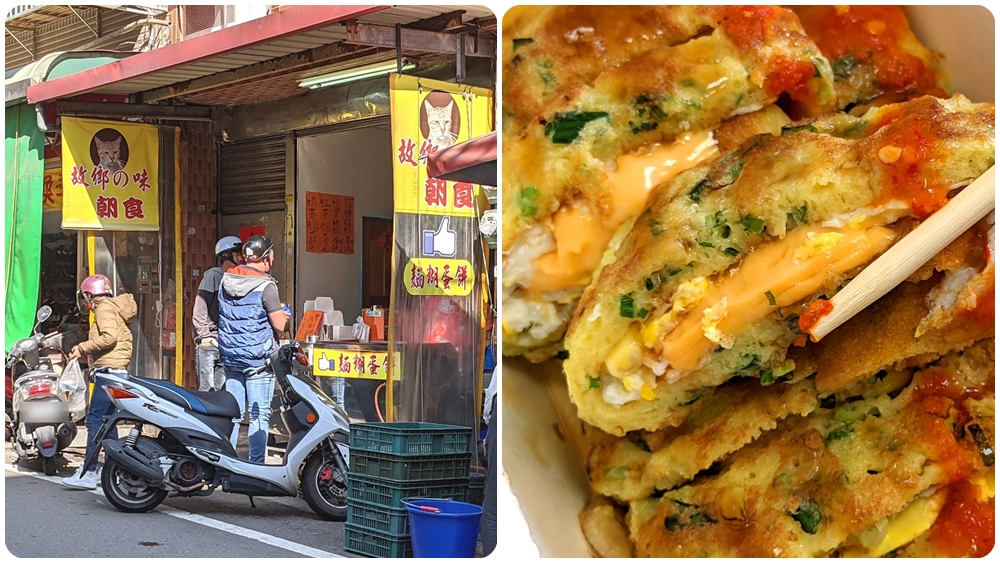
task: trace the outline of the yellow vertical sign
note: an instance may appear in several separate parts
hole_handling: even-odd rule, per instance
[[[47,168],[44,170],[43,183],[43,212],[62,210],[63,197],[62,174],[61,168],[57,167],[53,168]]]
[[[67,117],[62,117],[63,145],[62,163],[63,209],[62,228],[86,230],[125,230],[134,231],[159,229],[158,188],[158,168],[159,144],[158,127],[151,125]]]
[[[492,94],[489,90],[404,75],[390,75],[394,169],[394,202],[396,211],[405,213],[477,217],[475,197],[481,192],[481,187],[467,182],[454,182],[428,177],[426,165],[428,155],[451,146],[491,132]]]

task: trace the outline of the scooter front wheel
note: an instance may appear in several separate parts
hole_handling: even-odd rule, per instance
[[[150,511],[159,505],[166,498],[168,491],[153,484],[141,477],[133,474],[120,464],[111,459],[107,459],[101,475],[102,488],[106,498],[114,507],[123,512],[130,513],[142,513]]]
[[[323,519],[333,521],[345,521],[347,517],[347,489],[346,474],[340,470],[334,460],[328,458],[320,453],[315,453],[307,461],[301,475],[301,486],[304,498],[312,510]]]

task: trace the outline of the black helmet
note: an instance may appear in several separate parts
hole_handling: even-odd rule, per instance
[[[265,258],[272,249],[273,245],[271,239],[263,235],[254,235],[249,237],[243,245],[243,254],[247,262],[257,262]]]

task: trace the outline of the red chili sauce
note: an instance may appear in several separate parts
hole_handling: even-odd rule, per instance
[[[821,318],[833,311],[833,306],[831,302],[823,299],[818,299],[810,304],[804,312],[799,316],[799,328],[804,332],[809,332]]]
[[[726,18],[723,23],[726,33],[743,53],[755,53],[772,39],[768,37],[786,28],[797,27],[794,16],[784,10],[769,6],[734,6],[726,9]],[[765,89],[770,96],[776,96],[786,91],[793,100],[808,101],[815,95],[809,83],[816,73],[816,67],[810,60],[791,56],[774,56],[766,70]],[[782,21],[773,21],[780,17]]]
[[[965,480],[947,486],[947,499],[939,515],[930,531],[930,541],[939,555],[945,557],[983,557],[993,549],[995,542],[995,510],[993,498],[979,503],[977,487]]]
[[[853,6],[845,10],[841,7],[827,6],[802,6],[794,9],[807,33],[831,63],[843,69],[850,66],[865,65],[874,67],[874,83],[884,92],[905,93],[909,96],[926,93],[941,95],[945,94],[937,85],[937,78],[933,69],[928,67],[920,57],[911,54],[910,50],[918,52],[918,44],[910,29],[902,6]]]

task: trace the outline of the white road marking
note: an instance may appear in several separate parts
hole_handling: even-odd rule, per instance
[[[318,558],[344,558],[344,556],[314,548],[260,532],[170,507],[162,505],[153,510],[158,512],[217,530],[223,531],[249,539],[297,553],[304,556]],[[6,463],[4,466],[6,470],[47,481],[55,484],[62,485],[62,477],[56,476],[48,476]],[[86,491],[104,498],[103,492],[99,486],[96,490]]]

